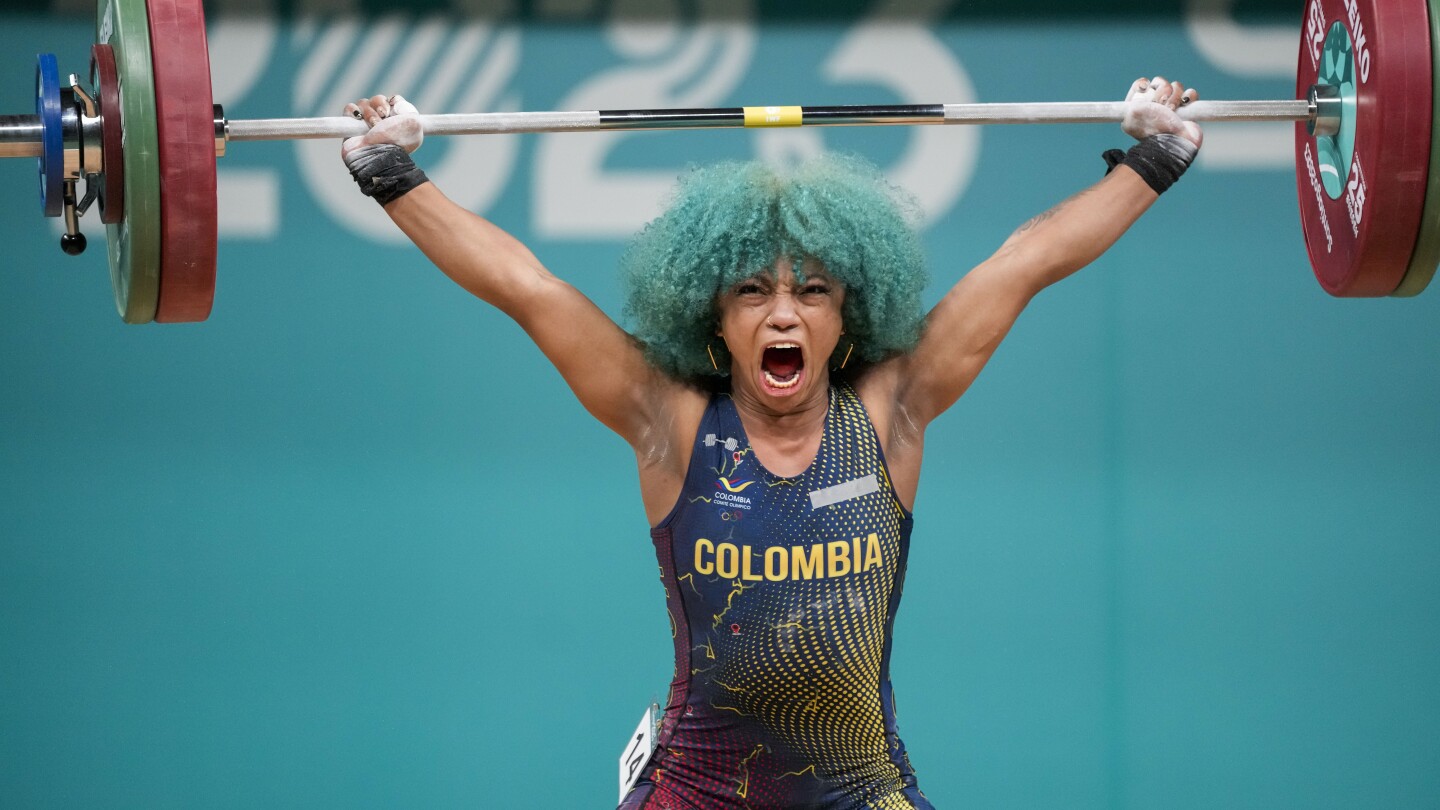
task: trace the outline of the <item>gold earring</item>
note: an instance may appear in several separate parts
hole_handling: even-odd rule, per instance
[[[854,346],[853,340],[849,345],[845,356],[840,366],[840,369],[844,369],[853,350]]]
[[[714,370],[718,371],[719,369],[709,343],[707,340],[706,350],[713,368]]]

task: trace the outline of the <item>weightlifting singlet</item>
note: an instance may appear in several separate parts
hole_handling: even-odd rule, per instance
[[[676,671],[652,760],[621,807],[627,810],[706,810],[802,808],[834,810],[931,808],[920,793],[897,729],[888,671],[892,626],[903,583],[911,519],[894,494],[875,432],[857,395],[846,383],[832,386],[820,449],[810,468],[797,477],[783,478],[767,472],[753,455],[731,397],[714,395],[701,421],[683,492],[671,514],[653,532],[675,643]]]

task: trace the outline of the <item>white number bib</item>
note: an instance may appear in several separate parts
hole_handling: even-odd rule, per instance
[[[627,793],[637,781],[644,767],[648,762],[655,748],[658,728],[661,715],[658,705],[652,703],[647,709],[636,729],[629,739],[619,761],[619,770],[620,800],[623,801]]]

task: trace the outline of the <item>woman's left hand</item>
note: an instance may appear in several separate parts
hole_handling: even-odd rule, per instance
[[[350,154],[360,147],[384,144],[400,146],[407,153],[412,153],[422,145],[424,133],[418,110],[400,95],[388,96],[377,95],[346,105],[345,114],[365,121],[370,127],[369,132],[345,140],[342,144],[342,156],[348,164]]]

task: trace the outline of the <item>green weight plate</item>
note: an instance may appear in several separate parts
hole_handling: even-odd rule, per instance
[[[1422,292],[1431,281],[1440,262],[1440,129],[1435,118],[1431,120],[1431,145],[1427,184],[1420,231],[1406,275],[1392,295],[1399,297],[1413,296]],[[1434,67],[1432,116],[1440,117],[1440,0],[1429,0],[1430,36],[1431,57]]]
[[[123,115],[124,217],[120,223],[106,225],[109,262],[117,309],[126,323],[147,323],[154,319],[158,301],[160,274],[161,227],[160,175],[157,120],[148,19],[145,0],[98,0],[97,42],[111,45],[117,62],[119,99]]]

